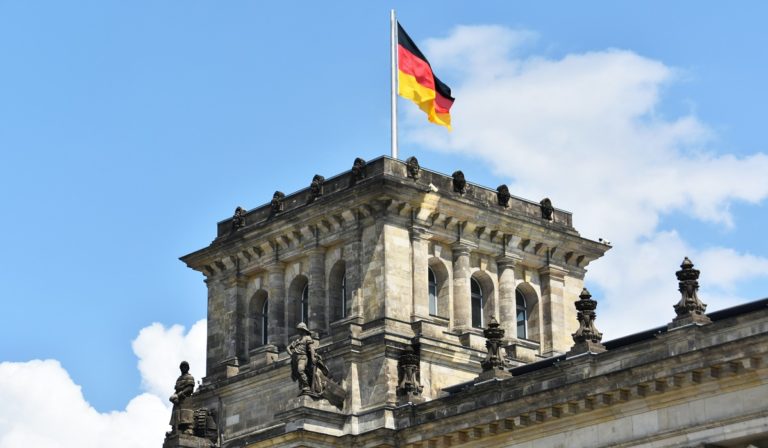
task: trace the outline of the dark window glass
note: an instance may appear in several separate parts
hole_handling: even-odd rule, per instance
[[[302,291],[301,300],[301,321],[309,325],[309,310],[308,301],[309,297],[308,290],[308,285],[306,285]]]
[[[346,278],[346,274],[343,274],[341,281],[341,292],[340,290],[341,298],[341,317],[343,318],[347,317],[347,297]]]
[[[471,281],[471,310],[472,326],[478,328],[482,328],[483,324],[483,318],[482,314],[483,308],[483,301],[484,299],[482,290],[479,283],[473,278]]]
[[[525,298],[523,294],[518,290],[516,292],[516,313],[517,335],[518,338],[527,338],[527,311]]]
[[[268,344],[268,302],[269,301],[265,300],[263,305],[262,314],[262,329],[261,327],[262,344]]]
[[[429,310],[429,315],[438,315],[437,298],[437,285],[435,276],[432,270],[428,268],[428,276]]]

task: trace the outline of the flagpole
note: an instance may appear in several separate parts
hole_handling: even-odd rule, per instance
[[[395,16],[395,10],[392,8],[390,16],[390,25],[391,37],[390,42],[391,46],[390,51],[391,49],[391,158],[398,159],[397,125],[397,53],[397,22]]]

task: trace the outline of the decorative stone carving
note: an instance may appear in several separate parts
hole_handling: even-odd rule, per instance
[[[275,191],[275,192],[271,201],[271,214],[275,214],[284,211],[284,204],[285,194],[280,191]]]
[[[465,177],[462,171],[458,170],[452,174],[453,182],[452,180],[453,187],[453,191],[458,193],[462,195],[466,193],[466,182]]]
[[[194,411],[194,434],[198,437],[207,439],[214,444],[216,444],[218,437],[218,430],[216,420],[216,411],[202,408]]]
[[[505,357],[502,352],[502,348],[504,344],[503,339],[505,334],[505,330],[501,328],[499,322],[492,315],[487,327],[483,331],[486,341],[487,356],[481,363],[483,371],[476,381],[481,381],[495,378],[502,379],[512,376],[505,368]]]
[[[418,160],[414,155],[406,159],[406,164],[407,174],[409,178],[418,179],[420,176],[420,166]]]
[[[350,182],[350,186],[354,186],[358,182],[362,180],[366,177],[366,163],[364,159],[360,158],[356,158],[353,164],[351,171]]]
[[[323,185],[325,181],[324,177],[318,174],[313,177],[310,187],[310,195],[309,202],[314,202],[315,200],[323,195]]]
[[[706,304],[700,301],[697,294],[699,287],[698,279],[700,274],[700,270],[694,269],[694,265],[688,257],[685,257],[681,265],[681,270],[677,271],[676,275],[679,282],[679,290],[681,294],[681,299],[673,306],[677,315],[670,324],[670,328],[675,328],[690,324],[697,324],[701,325],[711,323],[711,321],[705,314],[706,308]]]
[[[505,334],[505,330],[501,328],[499,322],[492,315],[487,327],[483,332],[486,339],[487,354],[485,359],[480,363],[484,371],[493,370],[504,370],[504,365],[503,358],[500,352]]]
[[[192,409],[187,409],[184,402],[193,393],[195,384],[194,377],[189,372],[190,367],[187,361],[182,361],[180,365],[181,374],[177,379],[175,385],[175,392],[169,399],[173,404],[171,419],[169,423],[173,429],[165,435],[169,436],[176,433],[193,434],[194,424],[194,415]]]
[[[239,206],[235,210],[232,220],[232,231],[236,231],[242,228],[246,225],[245,217],[246,213],[246,210]]]
[[[406,402],[422,402],[423,398],[421,394],[423,387],[420,382],[420,356],[412,345],[408,345],[398,359],[398,368],[400,379],[397,391],[398,395],[402,397],[401,401]]]
[[[289,344],[286,350],[291,357],[292,379],[298,381],[300,390],[299,396],[307,395],[315,399],[324,398],[339,408],[342,409],[347,393],[337,384],[331,380],[329,372],[320,355],[316,352],[315,343],[305,323],[301,322],[296,327],[301,336]]]
[[[551,201],[548,197],[546,197],[540,201],[541,217],[546,220],[553,221],[553,216],[554,208]]]
[[[508,207],[511,196],[509,189],[506,184],[501,184],[497,189],[497,197],[498,205],[504,207]]]
[[[579,322],[579,327],[576,332],[572,334],[575,344],[567,354],[572,355],[586,353],[598,353],[603,352],[607,349],[601,344],[602,333],[598,331],[594,324],[596,317],[595,309],[597,305],[597,301],[593,300],[589,291],[583,287],[579,300],[574,303],[577,310],[577,318]]]

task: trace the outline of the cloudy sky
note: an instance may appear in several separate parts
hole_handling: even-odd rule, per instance
[[[283,3],[175,1],[0,1],[0,252],[4,256],[0,270],[0,448],[52,447],[145,447],[160,446],[169,416],[168,400],[181,358],[189,360],[197,379],[204,370],[206,290],[201,275],[184,267],[178,257],[207,245],[214,237],[216,221],[229,217],[236,206],[256,207],[267,202],[276,189],[288,193],[305,187],[317,172],[327,177],[349,168],[355,156],[370,159],[389,153],[388,14],[391,7],[454,94],[453,133],[429,124],[414,106],[401,100],[401,157],[416,155],[424,167],[448,173],[461,168],[471,182],[493,187],[506,182],[513,194],[536,200],[548,195],[557,207],[573,211],[575,225],[584,237],[612,240],[614,248],[588,268],[587,283],[599,303],[597,324],[607,339],[669,322],[677,295],[674,272],[686,255],[702,270],[702,297],[712,311],[768,295],[768,240],[763,236],[768,213],[768,140],[765,133],[768,30],[763,26],[768,7],[758,1],[729,7],[692,1],[627,3],[529,2],[383,2]]]

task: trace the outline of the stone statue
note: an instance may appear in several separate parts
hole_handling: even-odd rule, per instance
[[[275,191],[275,192],[271,201],[271,212],[273,215],[280,212],[284,211],[284,204],[285,194],[280,191]]]
[[[407,176],[417,180],[420,176],[420,166],[418,160],[414,155],[405,160],[406,166]]]
[[[185,434],[193,434],[194,424],[194,414],[193,410],[185,408],[184,401],[193,393],[195,384],[194,377],[189,372],[190,367],[187,361],[182,361],[180,365],[181,375],[177,378],[175,386],[175,392],[168,400],[173,403],[172,415],[170,422],[173,430],[167,435],[179,432]]]
[[[351,169],[350,186],[354,186],[358,181],[363,180],[366,176],[366,163],[364,159],[360,158],[356,158]]]
[[[553,217],[554,208],[551,201],[548,197],[546,197],[540,201],[541,215],[542,219],[552,221]]]
[[[504,207],[508,207],[511,196],[509,189],[506,184],[501,184],[497,189],[497,197],[498,205]]]
[[[245,221],[246,210],[239,206],[235,210],[232,220],[232,231],[236,231],[245,226],[246,222]]]
[[[458,170],[452,174],[453,182],[452,180],[453,187],[453,191],[458,193],[462,195],[466,193],[466,182],[465,177],[462,171]]]
[[[316,352],[315,343],[305,323],[301,322],[296,327],[301,336],[289,344],[286,350],[291,357],[292,379],[298,381],[300,390],[299,396],[306,395],[316,399],[323,398],[340,409],[343,407],[347,392],[340,386],[330,379],[330,374],[320,355]]]
[[[287,348],[287,351],[291,357],[292,363],[292,379],[299,382],[300,395],[310,395],[318,397],[322,395],[324,385],[322,379],[317,373],[319,371],[327,376],[328,372],[320,357],[315,350],[313,338],[305,323],[301,322],[296,327],[299,332],[300,337],[292,342]]]
[[[318,174],[313,177],[310,187],[310,195],[309,202],[313,202],[319,197],[323,195],[323,185],[325,181],[324,177]]]

